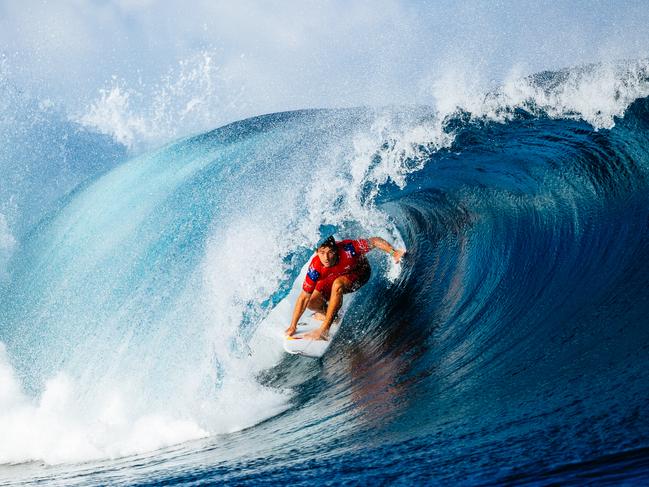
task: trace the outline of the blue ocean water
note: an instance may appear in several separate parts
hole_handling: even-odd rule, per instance
[[[584,114],[534,99],[511,106],[494,96],[490,113],[482,115],[459,109],[443,117],[432,107],[296,111],[256,117],[193,136],[131,159],[120,145],[49,114],[43,123],[53,130],[36,138],[33,125],[4,139],[68,140],[65,150],[77,169],[66,172],[48,163],[59,179],[29,162],[15,163],[19,149],[5,147],[3,169],[23,185],[2,185],[3,199],[21,203],[3,207],[5,265],[0,306],[0,425],[5,433],[0,450],[0,482],[10,484],[42,482],[61,485],[284,484],[500,484],[643,483],[649,478],[649,319],[649,192],[649,98],[636,95],[603,127]],[[359,291],[328,354],[320,361],[283,354],[280,342],[299,272],[319,238],[332,232],[349,237],[379,235],[409,249],[401,267],[372,254],[373,280]],[[566,73],[542,73],[527,81],[545,94],[565,88]],[[49,196],[41,200],[32,194],[41,185]],[[594,106],[595,121],[606,116]]]

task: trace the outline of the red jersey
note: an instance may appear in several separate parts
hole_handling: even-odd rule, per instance
[[[369,269],[369,263],[364,255],[371,250],[370,242],[364,238],[357,240],[344,240],[336,243],[338,257],[338,261],[333,267],[326,267],[321,263],[320,259],[317,255],[313,257],[309,266],[303,285],[303,290],[308,293],[312,293],[316,289],[316,285],[320,282],[325,281],[331,281],[339,276],[355,272],[360,270]]]

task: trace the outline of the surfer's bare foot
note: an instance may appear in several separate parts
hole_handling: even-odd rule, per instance
[[[319,328],[315,330],[313,330],[301,336],[304,338],[314,340],[328,340],[328,332],[324,331]]]
[[[320,321],[324,321],[326,317],[327,316],[323,313],[319,312],[314,312],[312,316],[315,319]]]

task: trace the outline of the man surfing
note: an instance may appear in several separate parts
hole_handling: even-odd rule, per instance
[[[314,312],[314,317],[322,321],[321,327],[303,335],[303,338],[315,340],[327,339],[329,330],[343,302],[343,294],[354,292],[368,282],[371,274],[371,269],[365,254],[375,247],[389,253],[397,264],[405,253],[405,249],[395,249],[386,241],[378,236],[367,239],[335,241],[334,237],[330,236],[318,246],[317,251],[310,264],[303,285],[303,289],[296,302],[290,326],[286,329],[286,334],[291,337],[296,331],[298,322],[307,307]]]

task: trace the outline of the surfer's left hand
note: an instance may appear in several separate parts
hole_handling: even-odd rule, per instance
[[[297,327],[296,325],[291,325],[285,330],[285,334],[288,336],[292,336],[295,332]]]

